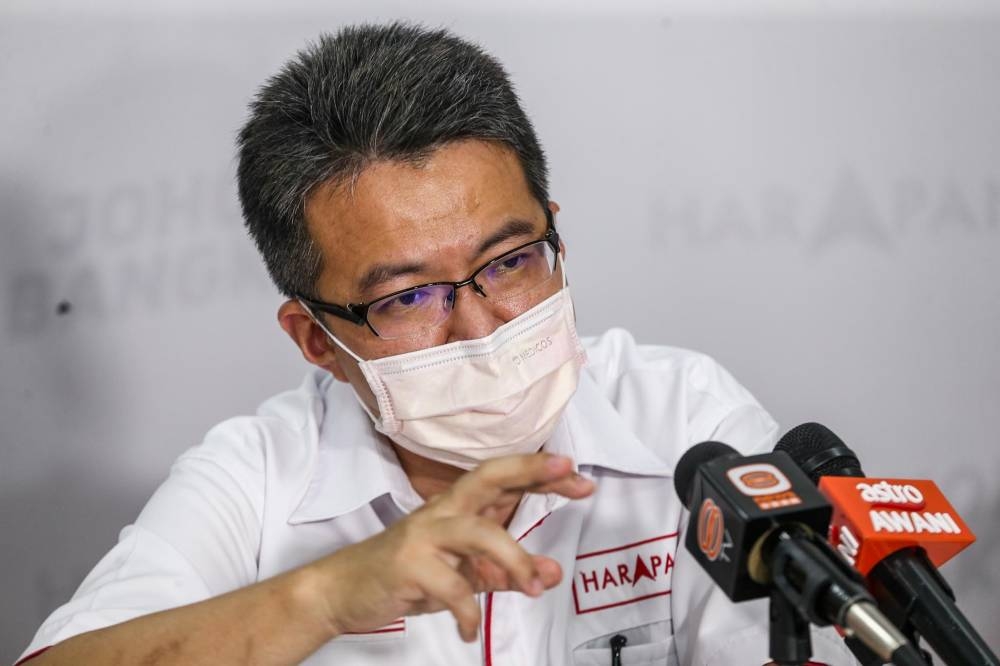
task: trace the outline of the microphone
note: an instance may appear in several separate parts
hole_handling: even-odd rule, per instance
[[[924,480],[866,478],[857,457],[838,436],[820,424],[806,423],[791,430],[777,443],[776,450],[787,452],[834,506],[828,539],[841,555],[864,575],[881,608],[915,642],[921,635],[947,664],[974,664],[978,666],[1000,666],[1000,662],[955,604],[953,591],[936,568],[975,541],[975,536],[933,482]]]
[[[693,516],[685,538],[685,547],[733,602],[771,596],[771,658],[780,664],[800,664],[811,655],[808,621],[821,626],[833,624],[856,637],[882,659],[902,666],[925,665],[918,652],[876,606],[860,575],[843,561],[821,536],[828,530],[832,507],[788,455],[782,452],[743,457],[725,443],[703,442],[686,451],[675,468],[675,491]]]

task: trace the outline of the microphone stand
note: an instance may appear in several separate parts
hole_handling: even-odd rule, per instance
[[[877,565],[873,571],[876,575],[871,576],[873,593],[889,618],[897,625],[913,644],[921,637],[934,649],[943,663],[953,665],[995,666],[1000,663],[998,658],[957,607],[953,591],[929,559],[923,547],[911,547],[888,556]],[[930,653],[923,651],[927,662],[931,665]],[[937,622],[936,618],[948,618]]]
[[[778,588],[772,588],[770,596],[769,615],[769,653],[773,662],[779,666],[803,666],[812,656],[809,620],[804,617]]]
[[[762,545],[762,553],[774,585],[770,599],[770,657],[781,666],[801,666],[811,657],[810,622],[822,627],[831,624],[847,628],[848,632],[872,649],[872,655],[880,664],[890,660],[898,666],[926,666],[925,657],[878,610],[874,599],[864,586],[861,577],[834,553],[827,544],[805,527],[788,526],[772,533]]]

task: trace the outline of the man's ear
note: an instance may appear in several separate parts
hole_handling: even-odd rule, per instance
[[[560,207],[558,203],[554,201],[550,200],[548,203],[548,209],[551,211],[554,223],[556,215],[560,212]],[[561,238],[559,242],[560,248],[560,253],[565,259],[566,253],[566,248],[565,244]]]
[[[348,382],[347,377],[339,362],[339,350],[326,333],[298,300],[288,300],[280,306],[277,317],[281,327],[297,345],[307,361],[327,370],[339,381]]]

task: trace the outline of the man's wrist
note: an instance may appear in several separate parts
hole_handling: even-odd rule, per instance
[[[294,609],[295,616],[303,618],[323,636],[326,642],[344,633],[338,621],[339,616],[334,603],[335,595],[330,593],[331,579],[330,562],[321,559],[322,565],[317,562],[298,568],[289,574],[287,588],[291,604]]]

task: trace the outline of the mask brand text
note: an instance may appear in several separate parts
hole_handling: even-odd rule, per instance
[[[514,366],[518,366],[527,361],[536,355],[550,348],[553,344],[551,336],[546,336],[532,345],[523,348],[512,356],[512,361]]]

